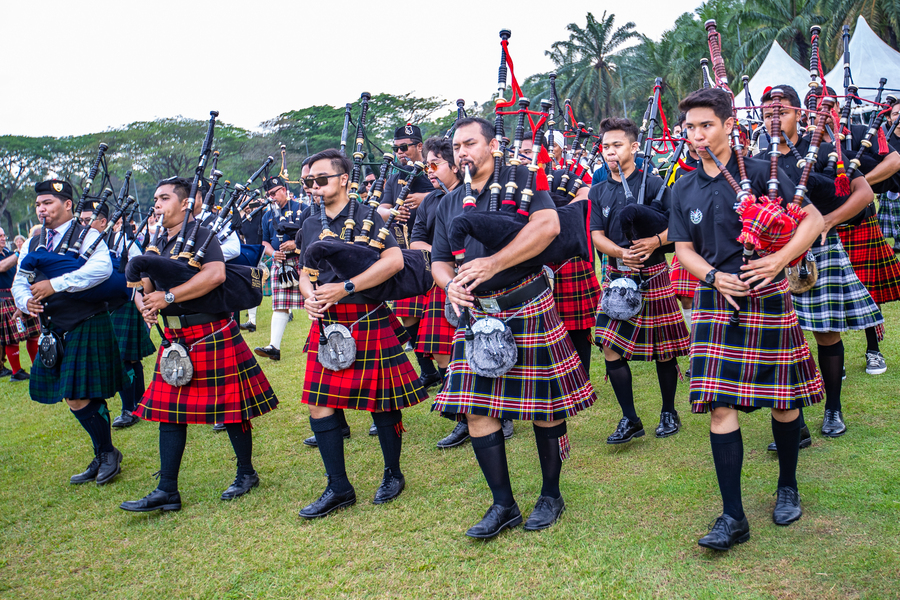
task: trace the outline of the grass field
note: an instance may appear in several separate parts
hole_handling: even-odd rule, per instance
[[[346,443],[347,471],[360,499],[356,506],[312,523],[298,518],[297,511],[320,494],[326,481],[318,452],[300,444],[309,433],[308,414],[300,401],[305,357],[300,353],[309,321],[300,310],[288,328],[281,361],[262,364],[281,402],[280,408],[254,422],[255,464],[262,480],[260,487],[231,504],[218,498],[234,477],[235,464],[228,438],[206,426],[191,427],[179,483],[184,506],[179,513],[139,515],[118,510],[121,501],[140,498],[156,486],[151,476],[158,468],[157,427],[147,422],[112,435],[125,457],[121,474],[110,486],[70,486],[67,479],[90,462],[88,437],[63,405],[45,406],[29,401],[26,383],[0,382],[0,598],[809,598],[900,598],[900,405],[900,352],[899,307],[886,306],[888,373],[875,377],[864,374],[864,335],[846,334],[847,372],[843,397],[849,434],[834,441],[820,436],[821,405],[806,412],[814,437],[812,448],[801,451],[798,477],[805,515],[788,529],[771,523],[778,460],[764,449],[771,438],[769,416],[762,412],[742,417],[745,452],[743,491],[752,540],[723,555],[703,550],[695,544],[721,510],[708,441],[708,417],[689,413],[686,382],[680,385],[678,405],[685,428],[678,436],[660,441],[649,435],[621,448],[604,444],[620,416],[610,385],[603,382],[599,352],[595,350],[592,376],[599,402],[569,422],[573,457],[564,464],[562,486],[568,509],[556,527],[536,534],[517,529],[487,543],[469,540],[462,533],[479,519],[491,500],[469,445],[443,452],[433,446],[452,426],[430,411],[429,400],[403,413],[406,433],[402,461],[408,488],[397,501],[379,508],[370,503],[383,471],[378,439],[367,436],[368,414],[348,414],[354,437]],[[526,516],[540,491],[540,473],[530,423],[518,423],[507,449],[516,497]],[[655,371],[651,364],[633,364],[638,411],[650,431],[655,426],[660,403]],[[268,344],[269,309],[263,308],[258,332],[246,335],[250,347]],[[118,398],[109,401],[114,414],[119,410]],[[148,379],[154,363],[146,359]]]

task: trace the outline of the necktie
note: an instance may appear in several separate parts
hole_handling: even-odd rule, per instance
[[[53,229],[49,229],[47,232],[47,248],[51,250],[53,249],[53,242],[56,231]]]

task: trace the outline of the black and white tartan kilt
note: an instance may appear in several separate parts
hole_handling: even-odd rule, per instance
[[[273,261],[273,265],[271,269],[271,280],[273,303],[273,310],[290,310],[303,308],[304,299],[298,287],[286,288],[278,288],[277,283],[278,277],[281,271],[281,267],[279,261]],[[301,269],[299,258],[295,256],[286,259],[285,263],[292,265],[299,276]]]
[[[811,251],[815,258],[818,271],[818,277],[813,287],[805,293],[792,295],[795,309],[801,329],[816,332],[837,332],[866,329],[884,323],[884,319],[877,305],[854,271],[837,233],[831,232],[822,247],[813,247]]]
[[[36,337],[40,332],[40,326],[37,319],[24,314],[21,317],[25,330],[24,332],[20,332],[14,316],[17,310],[14,301],[11,297],[4,297],[0,296],[0,346],[13,345],[17,345],[21,342],[29,338]],[[6,293],[10,292],[7,290],[0,290],[0,294]]]
[[[900,260],[889,246],[877,224],[875,216],[871,216],[854,226],[838,226],[837,230],[844,248],[859,279],[870,293],[874,301],[878,304],[900,300]]]
[[[38,358],[33,365],[30,380],[30,393],[32,400],[45,404],[54,404],[66,399],[106,399],[115,395],[117,391],[123,388],[126,380],[117,340],[108,312],[101,312],[76,326],[64,336],[62,358],[53,369],[47,369]]]
[[[150,338],[148,327],[133,301],[129,301],[115,310],[110,312],[110,317],[119,345],[120,354],[123,361],[139,362],[144,358],[155,353],[156,349]]]
[[[895,247],[900,239],[900,198],[893,199],[889,198],[887,194],[882,194],[879,201],[878,218],[878,223],[885,238],[894,238]]]
[[[510,319],[506,323],[514,335],[518,350],[517,363],[501,378],[488,378],[475,374],[465,359],[465,329],[461,327],[456,330],[452,356],[444,386],[433,405],[431,410],[454,414],[460,420],[465,413],[506,419],[552,421],[570,417],[591,406],[596,400],[596,395],[568,334],[557,313],[552,293],[549,289],[529,303],[496,313],[487,314],[478,310],[471,311],[474,318],[489,316],[501,319]],[[532,276],[515,286],[494,292],[492,298],[504,294],[532,281]]]
[[[674,357],[687,355],[690,349],[690,335],[670,279],[668,265],[664,262],[644,269],[644,278],[650,278],[650,288],[643,293],[643,305],[640,313],[628,321],[615,320],[600,311],[596,321],[595,341],[598,346],[607,346],[627,360],[649,361],[656,360],[664,361]],[[603,285],[604,290],[611,284],[610,276],[629,274],[609,266]]]
[[[734,310],[719,292],[705,284],[698,286],[694,298],[692,335],[690,397],[693,413],[708,412],[711,403],[723,403],[744,410],[766,407],[788,410],[821,402],[823,395],[823,383],[799,325],[786,280],[767,285],[763,290],[753,289],[748,297],[737,299],[741,306],[739,326],[728,324]]]

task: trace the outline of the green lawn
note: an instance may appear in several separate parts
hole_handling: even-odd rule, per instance
[[[469,444],[443,453],[433,446],[452,426],[430,411],[429,400],[406,412],[403,463],[408,488],[397,501],[379,508],[370,503],[383,471],[378,440],[365,435],[371,420],[366,414],[349,414],[353,437],[346,445],[348,473],[360,499],[356,506],[312,523],[298,518],[297,511],[320,494],[326,481],[318,452],[299,443],[309,434],[308,413],[300,402],[304,363],[301,349],[309,321],[301,311],[288,327],[281,361],[262,364],[281,402],[280,409],[255,421],[255,464],[262,479],[261,486],[232,504],[218,498],[234,477],[235,462],[227,436],[204,426],[191,427],[180,479],[183,507],[180,513],[137,515],[118,510],[120,501],[139,498],[154,488],[158,459],[156,425],[145,422],[112,435],[125,456],[122,474],[110,486],[70,486],[68,476],[81,471],[90,460],[87,436],[63,405],[45,406],[29,401],[26,383],[0,382],[0,598],[730,598],[900,598],[900,408],[897,401],[900,378],[899,307],[886,307],[888,373],[875,377],[865,375],[863,333],[847,334],[847,378],[843,386],[848,435],[833,441],[820,436],[821,405],[806,412],[814,433],[813,448],[801,451],[799,481],[805,515],[797,524],[779,529],[771,521],[778,461],[764,449],[771,438],[768,414],[742,416],[745,445],[744,504],[751,522],[752,540],[726,554],[712,554],[695,544],[721,510],[708,441],[708,416],[690,415],[685,382],[678,392],[684,431],[672,438],[657,441],[651,434],[622,448],[604,444],[620,416],[610,385],[603,382],[599,352],[595,351],[592,373],[599,401],[568,424],[573,457],[564,464],[562,489],[569,508],[555,528],[532,534],[519,528],[485,544],[463,536],[491,502]],[[540,491],[540,473],[530,424],[519,423],[507,449],[517,500],[527,516]],[[633,364],[638,410],[651,432],[659,412],[659,394],[653,366]],[[260,330],[247,336],[250,347],[268,344],[269,309],[260,309]]]

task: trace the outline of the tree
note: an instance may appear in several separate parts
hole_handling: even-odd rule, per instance
[[[900,50],[900,0],[820,0],[823,15],[832,15],[825,30],[824,39],[829,40],[828,48],[831,60],[836,63],[840,61],[843,50],[841,39],[842,26],[847,25],[853,29],[859,16],[863,16],[869,25],[878,36],[896,50]],[[822,55],[827,54],[823,48]]]
[[[791,57],[802,65],[808,65],[810,47],[809,38],[811,25],[824,25],[828,19],[821,14],[822,0],[748,0],[740,16],[741,22],[747,25],[751,32],[747,37],[747,43],[755,49],[755,53],[748,57],[748,68],[755,71],[765,58],[773,40],[779,43]]]

